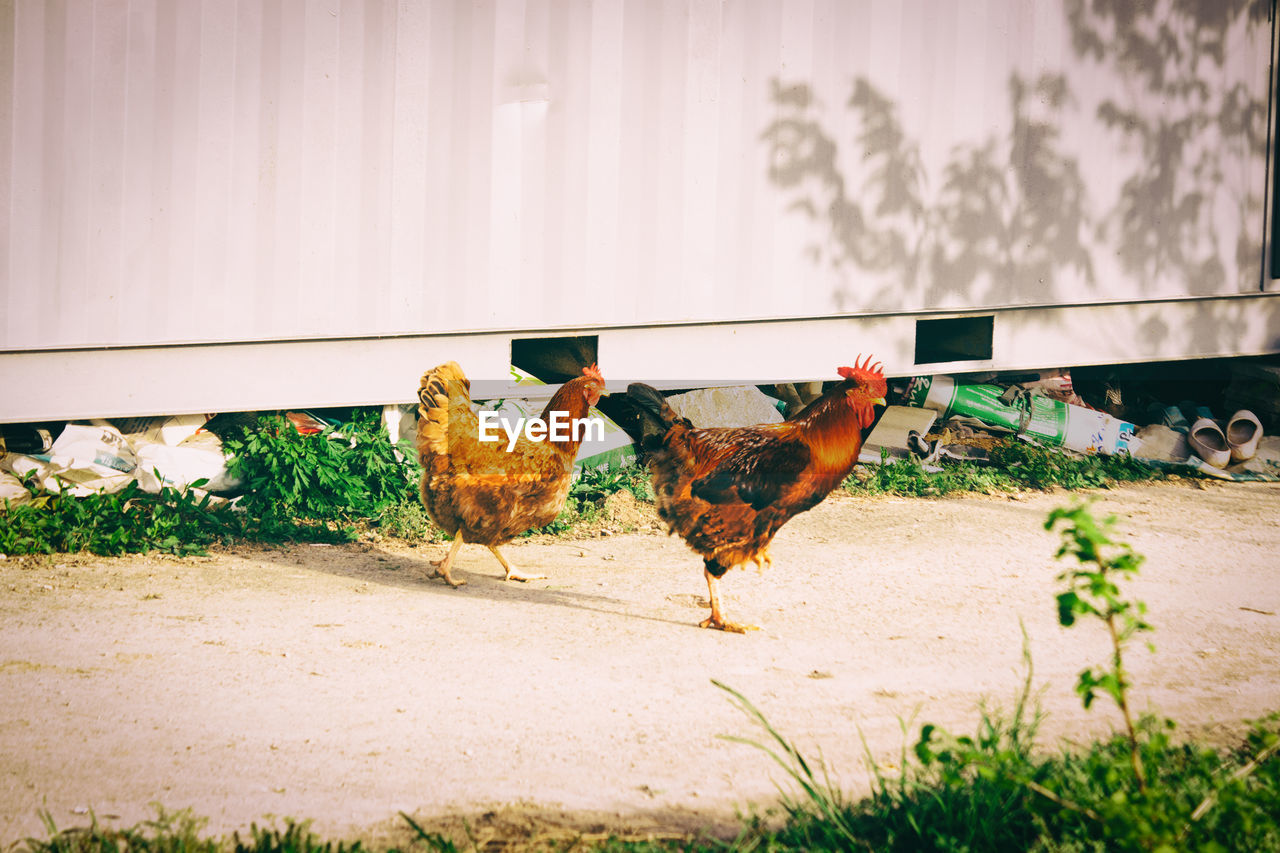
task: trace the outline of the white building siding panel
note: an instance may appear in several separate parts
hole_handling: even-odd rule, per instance
[[[935,0],[550,0],[398,2],[389,0],[12,0],[0,4],[0,137],[1,350],[425,334],[466,330],[541,329],[1132,300],[1255,292],[1261,284],[1270,40],[1267,4],[1154,3],[1126,23],[1085,3]],[[1162,34],[1172,45],[1120,55]]]

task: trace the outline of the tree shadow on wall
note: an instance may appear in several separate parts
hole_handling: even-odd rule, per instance
[[[1264,187],[1241,184],[1231,165],[1254,157],[1260,163],[1267,154],[1267,104],[1239,82],[1222,91],[1207,82],[1222,76],[1232,30],[1242,23],[1250,27],[1267,27],[1270,4],[1256,0],[1173,0],[1168,5],[1108,3],[1097,0],[1068,0],[1065,6],[1074,52],[1079,59],[1113,69],[1127,85],[1099,105],[1096,116],[1127,149],[1139,152],[1143,166],[1123,183],[1117,203],[1100,224],[1099,238],[1116,248],[1125,271],[1144,283],[1171,274],[1191,292],[1214,292],[1229,272],[1223,257],[1234,252],[1235,288],[1256,290],[1262,249],[1261,207]],[[1223,201],[1237,212],[1239,226],[1235,246],[1225,246],[1214,211]]]
[[[1049,297],[1058,271],[1070,267],[1092,283],[1094,272],[1083,238],[1088,220],[1083,182],[1076,162],[1061,151],[1057,124],[1033,117],[1029,107],[1034,99],[1057,112],[1070,98],[1065,80],[1061,75],[1047,75],[1031,84],[1014,74],[1008,86],[1014,120],[1008,134],[954,147],[935,197],[927,196],[929,181],[916,143],[908,137],[899,120],[895,103],[862,77],[856,79],[846,107],[855,114],[859,131],[852,144],[862,155],[865,173],[853,189],[839,167],[837,142],[815,117],[815,97],[809,85],[774,82],[773,99],[781,113],[763,134],[770,147],[769,180],[793,195],[792,207],[827,229],[825,237],[810,248],[815,260],[842,273],[881,273],[909,290],[921,289],[925,304],[937,304],[954,295],[993,305]],[[840,309],[868,304],[885,307],[899,302],[899,284],[870,295],[844,285],[834,296]]]
[[[1079,299],[1082,287],[1106,298],[1105,283],[1098,280],[1092,253],[1108,252],[1144,294],[1173,280],[1181,293],[1221,293],[1225,275],[1235,275],[1228,289],[1256,289],[1261,252],[1262,186],[1247,183],[1267,152],[1267,107],[1243,82],[1224,89],[1205,82],[1222,77],[1230,34],[1238,25],[1267,26],[1267,3],[1242,0],[1172,0],[1163,4],[1116,4],[1099,0],[1066,0],[1064,6],[1073,50],[1079,63],[1095,64],[1124,85],[1088,115],[1075,96],[1066,72],[1045,73],[1032,80],[1012,73],[1007,84],[1011,120],[1005,129],[952,147],[938,177],[926,174],[918,144],[901,125],[897,104],[863,76],[855,79],[845,105],[857,128],[847,143],[861,163],[846,173],[839,158],[841,144],[822,122],[824,108],[808,83],[773,80],[771,95],[779,116],[761,134],[769,150],[769,178],[821,232],[810,248],[814,262],[842,277],[834,298],[838,310],[899,307],[905,290],[927,306],[956,303],[998,305]],[[1076,157],[1063,142],[1063,127],[1082,121],[1093,122],[1141,165],[1117,187],[1094,188],[1107,199],[1090,198]],[[1228,209],[1238,220],[1221,228]],[[1083,156],[1108,156],[1107,151],[1090,150]]]

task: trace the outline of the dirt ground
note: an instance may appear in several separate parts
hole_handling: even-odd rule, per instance
[[[1022,679],[1020,624],[1025,626],[1047,718],[1042,739],[1049,745],[1107,731],[1119,720],[1104,701],[1085,713],[1072,689],[1080,668],[1105,659],[1107,647],[1099,625],[1060,629],[1054,611],[1056,536],[1041,528],[1047,512],[1070,498],[1060,493],[925,500],[836,496],[785,526],[773,544],[774,567],[762,575],[736,570],[723,582],[728,615],[762,627],[746,636],[699,630],[706,606],[699,560],[636,506],[617,505],[617,517],[590,539],[523,541],[504,549],[516,567],[550,576],[527,584],[504,583],[497,562],[480,547],[464,548],[456,572],[470,582],[456,591],[425,577],[425,562],[445,549],[369,542],[339,547],[240,548],[205,558],[6,558],[0,568],[0,844],[41,832],[41,809],[61,827],[85,824],[90,809],[102,820],[126,825],[155,815],[151,803],[194,810],[217,835],[284,817],[308,819],[327,836],[403,840],[402,810],[439,827],[467,818],[482,836],[539,821],[586,831],[621,829],[658,832],[709,823],[732,826],[735,815],[774,805],[782,775],[761,751],[719,736],[761,734],[712,679],[741,691],[809,756],[823,758],[835,781],[856,795],[869,787],[861,736],[879,762],[892,767],[923,721],[971,731],[981,698],[1008,704]],[[1182,482],[1101,491],[1100,509],[1121,516],[1122,532],[1148,562],[1129,592],[1149,603],[1156,653],[1137,644],[1129,654],[1139,708],[1157,710],[1197,735],[1232,744],[1244,721],[1280,708],[1280,485]]]

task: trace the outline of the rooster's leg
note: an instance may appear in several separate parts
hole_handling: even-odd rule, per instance
[[[496,546],[489,546],[489,549],[504,567],[506,573],[504,580],[513,581],[525,581],[537,579],[546,579],[547,575],[527,575],[517,572],[501,554]]]
[[[451,587],[456,588],[465,584],[467,580],[454,580],[450,574],[450,568],[463,543],[463,538],[459,532],[455,537],[449,550],[442,560],[430,562],[434,569],[430,576],[431,578],[442,577]]]
[[[711,615],[698,625],[704,628],[711,628],[734,633],[744,633],[749,630],[758,630],[758,626],[733,623],[724,619],[721,609],[721,603],[718,586],[718,578],[711,573],[709,569],[703,569],[708,585],[711,610]]]

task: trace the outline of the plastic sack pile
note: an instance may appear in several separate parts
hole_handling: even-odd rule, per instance
[[[20,479],[33,475],[38,486],[51,493],[67,492],[77,496],[117,491],[136,480],[142,490],[157,494],[163,486],[185,489],[195,482],[205,480],[204,490],[215,492],[234,492],[239,484],[228,475],[226,458],[219,438],[202,428],[208,419],[203,414],[123,421],[124,430],[106,421],[66,424],[47,449],[27,453],[9,452],[0,457],[0,498],[20,502],[29,496]]]

